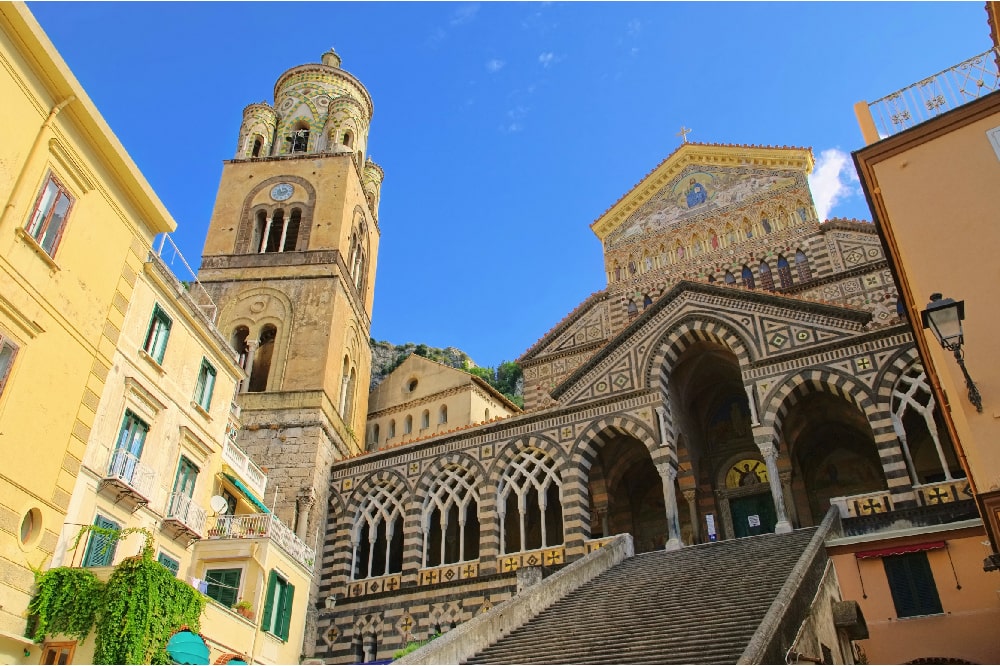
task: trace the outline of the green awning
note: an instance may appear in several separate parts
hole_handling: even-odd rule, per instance
[[[260,500],[255,496],[253,492],[246,487],[239,479],[227,473],[223,473],[226,478],[232,483],[233,483],[240,492],[248,501],[254,505],[264,513],[271,513],[270,509]]]

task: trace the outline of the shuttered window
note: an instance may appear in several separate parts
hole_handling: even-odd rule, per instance
[[[234,569],[211,569],[206,571],[205,579],[207,583],[206,595],[228,608],[233,606],[237,600],[242,570],[237,568]]]
[[[116,538],[96,532],[91,532],[83,560],[83,567],[98,567],[111,565],[113,561],[117,544]],[[95,520],[94,525],[101,528],[120,530],[120,525],[102,516],[98,515]]]
[[[158,555],[157,561],[167,568],[175,576],[177,576],[179,569],[179,562],[165,553],[161,552]]]
[[[292,612],[292,603],[294,596],[294,586],[292,585],[276,572],[272,570],[269,575],[268,585],[263,616],[262,629],[271,633],[286,641],[288,640],[290,623]]]
[[[884,557],[883,562],[891,593],[898,617],[910,617],[922,615],[939,614],[943,611],[926,552],[916,552]]]

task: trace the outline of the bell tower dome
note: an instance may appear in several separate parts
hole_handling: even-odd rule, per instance
[[[296,66],[283,73],[274,84],[273,99],[245,106],[234,158],[224,162],[221,180],[204,247],[199,278],[218,305],[218,329],[229,337],[248,375],[236,395],[244,425],[239,442],[256,463],[268,469],[268,505],[276,491],[275,513],[309,545],[320,551],[328,504],[330,464],[362,451],[371,365],[369,342],[376,260],[380,236],[377,214],[384,171],[367,156],[373,103],[363,84],[341,67],[341,57],[331,49],[322,55],[321,62]],[[313,612],[307,624],[306,650],[313,645],[315,625]],[[311,599],[315,600],[321,562],[318,558]]]

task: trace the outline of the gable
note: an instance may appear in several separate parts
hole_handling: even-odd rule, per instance
[[[471,391],[472,378],[470,374],[411,353],[401,364],[388,375],[369,396],[369,414],[388,409],[458,387],[469,386]],[[412,389],[410,384],[416,382]]]
[[[612,333],[606,300],[607,292],[599,292],[589,297],[533,345],[518,359],[518,363],[523,366],[543,357],[578,350],[584,347],[592,347],[608,339]]]
[[[649,388],[655,357],[685,335],[719,340],[741,357],[741,365],[759,364],[840,342],[846,342],[865,332],[870,313],[843,307],[808,302],[789,297],[685,281],[680,283],[586,363],[552,391],[552,397],[564,404],[577,404],[613,394]],[[701,331],[704,335],[696,336],[692,331]]]
[[[685,143],[593,224],[592,228],[605,245],[605,251],[626,245],[641,237],[650,237],[671,231],[707,218],[714,218],[756,202],[795,190],[799,192],[801,207],[811,206],[806,177],[812,167],[811,152],[803,148],[766,148],[746,146],[691,144]],[[789,206],[795,206],[794,198],[789,200]]]

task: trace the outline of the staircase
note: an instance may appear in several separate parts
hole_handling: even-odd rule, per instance
[[[677,551],[645,553],[626,560],[567,595],[520,628],[466,661],[473,664],[642,664],[736,664],[818,528],[808,528],[781,535],[771,534],[688,547]]]

